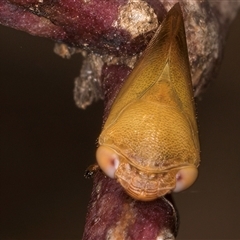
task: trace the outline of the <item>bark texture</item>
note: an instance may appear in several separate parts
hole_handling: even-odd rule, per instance
[[[175,236],[177,231],[176,213],[174,208],[168,199],[164,197],[154,201],[148,202],[135,201],[125,193],[121,186],[114,180],[107,177],[99,170],[94,177],[94,184],[84,233],[83,240],[112,239],[116,240],[131,239],[137,240],[146,239],[174,239],[174,234]]]
[[[0,0],[0,24],[24,31],[34,35],[50,38],[65,45],[59,44],[56,50],[61,56],[68,57],[77,52],[81,52],[90,64],[84,64],[79,77],[75,80],[75,99],[78,106],[84,108],[96,99],[105,96],[105,105],[104,122],[107,117],[112,104],[121,86],[133,67],[138,55],[143,51],[154,32],[172,6],[179,1],[173,0],[80,0],[76,1],[70,0]],[[100,171],[95,174],[92,196],[89,206],[83,240],[120,239],[130,239],[134,240],[147,239],[174,239],[177,232],[177,216],[172,203],[164,197],[152,202],[139,202],[128,197],[116,181],[108,178]],[[226,35],[229,25],[236,15],[240,6],[240,1],[204,1],[182,0],[181,5],[184,15],[192,78],[196,97],[202,92],[213,77],[219,64]]]

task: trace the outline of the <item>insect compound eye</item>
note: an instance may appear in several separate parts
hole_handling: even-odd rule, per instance
[[[176,175],[176,185],[174,189],[173,188],[173,192],[179,192],[184,190],[191,186],[195,181],[196,180],[198,175],[198,171],[196,167],[192,166],[194,167],[187,167],[179,170],[177,174]]]
[[[116,169],[118,168],[119,164],[119,158],[116,152],[112,150],[112,149],[105,146],[99,146],[98,150],[97,148],[96,157],[97,161],[100,167],[105,174],[111,178],[114,178]]]

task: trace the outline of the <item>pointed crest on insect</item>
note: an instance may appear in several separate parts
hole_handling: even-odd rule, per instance
[[[99,166],[109,177],[116,178],[130,196],[139,200],[148,201],[162,196],[172,191],[180,191],[189,187],[195,181],[198,172],[197,168],[200,162],[198,133],[195,115],[193,95],[183,17],[179,3],[175,4],[173,8],[169,11],[164,21],[158,29],[130,75],[124,84],[113,104],[110,113],[99,138],[99,146],[96,155]]]

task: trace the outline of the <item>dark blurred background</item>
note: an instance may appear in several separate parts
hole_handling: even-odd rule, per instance
[[[49,40],[32,36],[0,25],[0,150],[0,239],[81,239],[84,225],[87,206],[91,193],[92,181],[84,179],[83,175],[86,168],[95,161],[96,140],[101,129],[103,106],[102,102],[95,103],[86,110],[81,110],[76,107],[73,98],[73,80],[79,73],[81,62],[81,55],[75,55],[69,60],[62,59],[53,53],[53,42]],[[178,239],[240,239],[240,129],[240,14],[230,29],[224,53],[224,58],[217,79],[213,81],[207,91],[197,103],[201,148],[201,159],[200,174],[197,183],[187,191],[174,195],[174,199],[180,215],[180,227]]]

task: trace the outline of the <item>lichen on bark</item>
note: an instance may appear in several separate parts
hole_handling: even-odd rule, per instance
[[[115,0],[111,1],[103,0],[81,0],[77,1],[65,0],[54,1],[50,0],[0,0],[0,24],[24,31],[34,35],[50,38],[59,43],[64,43],[69,51],[60,54],[70,56],[78,52],[82,53],[86,59],[84,67],[80,72],[77,82],[76,87],[84,91],[89,98],[84,97],[77,92],[76,102],[81,108],[90,103],[89,99],[95,100],[97,95],[101,97],[103,92],[105,100],[105,110],[103,119],[106,119],[112,104],[120,88],[133,67],[136,60],[148,43],[157,27],[156,22],[160,24],[169,10],[178,0]],[[158,239],[173,239],[177,232],[176,212],[171,202],[165,198],[161,198],[155,201],[146,203],[136,201],[128,197],[116,181],[105,177],[101,171],[95,175],[93,190],[83,239],[89,240],[94,239]],[[201,1],[183,0],[181,4],[184,15],[193,84],[195,89],[195,95],[199,96],[213,77],[220,62],[222,51],[229,25],[236,15],[240,6],[240,1],[217,1],[205,0]],[[122,21],[122,9],[129,9],[136,15],[129,19],[130,26],[126,26],[126,21]],[[144,19],[146,28],[135,31],[132,22],[136,19]],[[142,11],[151,13],[151,18],[139,14],[139,6],[147,8]],[[95,64],[87,64],[88,59],[95,59]],[[83,77],[87,79],[89,84],[81,81]],[[98,91],[100,86],[103,91]],[[86,88],[80,88],[85,84]],[[90,86],[92,90],[88,91]]]

